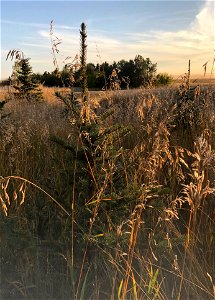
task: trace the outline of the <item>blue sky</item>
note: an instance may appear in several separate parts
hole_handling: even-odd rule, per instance
[[[35,72],[53,71],[54,67],[52,61],[49,31],[50,27],[50,21],[54,19],[54,34],[63,41],[59,48],[60,52],[58,56],[59,65],[63,67],[63,60],[68,56],[75,57],[79,52],[79,27],[82,22],[86,22],[88,35],[88,62],[99,63],[105,61],[111,62],[123,59],[133,59],[138,54],[149,58],[154,62],[158,62],[158,72],[167,72],[176,76],[186,72],[188,60],[191,59],[192,74],[203,74],[202,65],[207,61],[212,63],[214,51],[214,2],[208,0],[202,1],[101,1],[8,1],[1,1],[1,79],[11,75],[12,62],[5,60],[8,51],[13,48],[20,49],[24,52],[25,56],[31,58],[31,63]]]

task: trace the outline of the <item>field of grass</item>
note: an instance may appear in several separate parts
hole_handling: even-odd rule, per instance
[[[201,87],[197,94],[186,90],[180,93],[177,87],[108,92],[91,93],[89,99],[88,123],[80,126],[79,117],[75,109],[67,106],[54,95],[55,89],[43,88],[44,102],[32,103],[24,99],[16,100],[6,87],[0,90],[0,98],[8,101],[0,112],[0,201],[1,205],[0,222],[1,285],[0,292],[1,299],[116,299],[120,300],[129,299],[182,299],[215,299],[214,275],[215,267],[214,255],[215,171],[215,88],[211,85]],[[81,100],[76,106],[81,109]],[[64,94],[69,90],[64,89]]]

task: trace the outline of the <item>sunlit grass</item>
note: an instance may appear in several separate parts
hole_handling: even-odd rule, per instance
[[[1,225],[2,283],[1,296],[5,299],[213,299],[214,250],[213,245],[213,216],[214,204],[215,172],[214,165],[215,127],[214,87],[202,88],[200,95],[192,107],[196,113],[192,116],[185,114],[183,119],[179,118],[180,113],[177,109],[177,88],[144,89],[125,91],[92,93],[90,99],[91,107],[98,116],[101,134],[111,126],[118,125],[123,126],[129,132],[123,136],[118,129],[99,145],[100,149],[91,150],[98,155],[85,160],[85,156],[81,157],[84,161],[77,160],[73,153],[52,141],[51,137],[56,136],[78,148],[81,144],[77,129],[62,103],[54,95],[56,89],[43,87],[45,102],[33,104],[23,100],[18,101],[9,96],[3,111],[11,114],[0,121],[1,137],[0,151],[1,199],[7,210],[7,218],[3,210],[1,214]],[[114,112],[102,122],[102,113],[109,110]],[[7,95],[7,91],[1,91],[3,97]],[[93,183],[87,179],[93,177]]]

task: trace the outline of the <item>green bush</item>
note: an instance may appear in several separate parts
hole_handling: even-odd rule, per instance
[[[156,75],[155,81],[155,85],[158,86],[162,86],[171,84],[173,81],[173,77],[167,73],[160,73]]]

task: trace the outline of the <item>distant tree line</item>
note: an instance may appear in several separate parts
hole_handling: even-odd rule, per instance
[[[129,61],[123,60],[110,64],[106,62],[99,64],[87,63],[87,74],[88,88],[101,90],[102,89],[116,89],[120,88],[123,89],[143,87],[158,85],[165,85],[171,83],[173,79],[171,76],[165,73],[157,74],[156,76],[157,68],[157,63],[153,63],[149,58],[144,59],[141,55],[137,55],[134,60],[130,59]],[[33,73],[33,79],[47,87],[51,87],[55,86],[62,87],[68,87],[71,83],[71,75],[72,77],[73,86],[77,87],[80,86],[80,80],[81,75],[79,69],[71,74],[71,69],[67,65],[60,71],[56,69],[52,72],[48,72],[46,71],[42,74],[37,73]],[[2,81],[2,84],[7,84],[10,82],[6,81]]]

